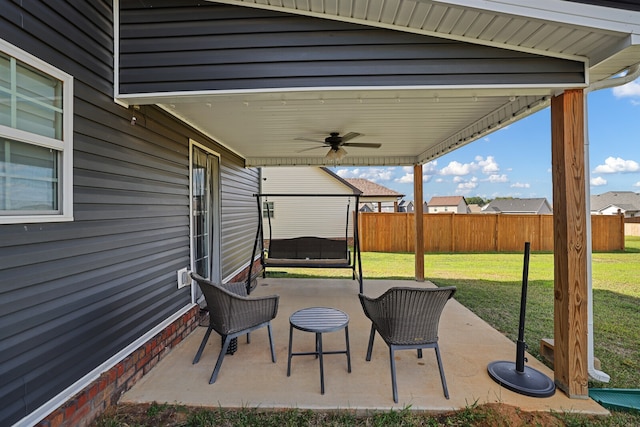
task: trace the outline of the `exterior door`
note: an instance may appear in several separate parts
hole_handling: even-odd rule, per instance
[[[213,281],[221,281],[220,256],[220,199],[219,156],[205,147],[192,141],[191,148],[191,269],[198,274]]]

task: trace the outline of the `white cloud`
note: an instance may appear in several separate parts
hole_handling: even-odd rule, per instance
[[[640,97],[640,84],[639,80],[637,80],[626,84],[622,86],[614,87],[613,92],[614,96],[618,98],[627,97]]]
[[[611,157],[607,157],[604,164],[596,166],[593,172],[596,173],[615,173],[636,172],[640,171],[640,165],[636,161],[630,160],[625,160],[619,157],[615,158]]]
[[[501,183],[508,182],[508,179],[506,175],[504,174],[499,175],[497,174],[492,174],[494,175],[490,175],[487,180],[488,181],[492,183]]]
[[[463,177],[459,176],[455,176],[453,179],[453,182],[456,183],[465,182],[465,179]]]
[[[481,172],[487,175],[492,175],[499,171],[499,166],[495,161],[493,156],[487,156],[486,159],[481,156],[476,156],[474,162],[466,163],[462,163],[455,161],[450,162],[449,164],[440,170],[440,174],[445,175],[450,175],[461,176],[468,175],[476,171],[481,170]]]
[[[474,176],[471,180],[459,183],[457,187],[458,190],[470,190],[475,189],[478,185],[478,179]]]
[[[524,183],[516,182],[509,187],[514,188],[530,188],[530,184],[528,183]]]
[[[639,181],[634,184],[632,185],[635,187],[640,187],[640,181]]]
[[[403,166],[401,169],[404,175],[399,178],[395,178],[393,181],[397,183],[405,184],[409,184],[414,182],[414,166]],[[423,182],[429,182],[432,176],[437,174],[437,161],[432,161],[423,165],[422,169],[423,173]]]
[[[602,186],[607,184],[607,180],[606,180],[601,177],[594,177],[596,178],[592,178],[591,181],[590,180],[592,186]]]
[[[483,173],[487,175],[492,175],[500,170],[498,165],[495,161],[493,156],[489,156],[485,159],[482,158],[482,156],[478,156],[474,159],[478,162],[478,166],[481,167]]]
[[[440,178],[438,178],[434,181],[437,183],[441,183],[444,182],[444,179]]]
[[[395,182],[401,183],[404,184],[413,183],[413,179],[414,175],[413,173],[406,173],[401,177],[396,179]]]
[[[439,172],[443,175],[459,175],[457,176],[467,175],[471,173],[473,169],[473,163],[462,164],[456,161],[452,161],[445,167]]]
[[[395,167],[381,168],[370,167],[362,169],[361,168],[347,169],[340,169],[335,173],[339,176],[343,178],[360,178],[367,179],[373,182],[378,182],[391,181],[395,173]]]

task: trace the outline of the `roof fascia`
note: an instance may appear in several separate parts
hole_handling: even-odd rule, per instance
[[[482,1],[474,0],[439,0],[435,2],[445,5],[457,6],[494,12],[578,26],[622,33],[640,33],[640,12],[609,7],[578,3],[561,0],[538,0],[534,1],[526,0],[486,0]]]

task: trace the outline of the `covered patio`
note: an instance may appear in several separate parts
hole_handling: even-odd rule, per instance
[[[323,410],[382,411],[409,407],[413,410],[439,412],[465,408],[477,403],[497,402],[516,406],[526,411],[565,411],[593,414],[608,414],[607,410],[590,399],[571,399],[560,390],[548,398],[527,397],[505,389],[491,379],[487,373],[487,364],[495,360],[515,360],[515,344],[455,300],[450,300],[445,308],[439,327],[440,346],[450,399],[444,399],[434,352],[426,348],[423,359],[417,359],[415,351],[396,352],[399,403],[395,405],[392,398],[388,346],[376,335],[371,362],[365,361],[370,325],[359,303],[357,282],[345,279],[297,279],[261,278],[251,295],[260,296],[278,294],[280,298],[278,315],[272,324],[277,361],[274,365],[270,360],[267,330],[262,329],[252,333],[249,345],[243,337],[238,340],[238,351],[233,355],[226,356],[216,383],[211,386],[208,382],[221,345],[221,339],[213,333],[198,365],[192,365],[192,361],[206,329],[201,326],[178,346],[121,398],[120,403],[140,403],[163,402],[206,407],[279,409],[290,408]],[[294,311],[310,306],[335,307],[349,314],[352,373],[347,373],[346,357],[342,355],[325,355],[325,394],[321,395],[318,360],[310,356],[293,357],[291,376],[287,377],[287,364],[289,317]],[[391,286],[434,287],[430,282],[370,280],[364,283],[365,295],[378,296]],[[294,351],[311,351],[314,345],[313,334],[295,330],[294,335]],[[340,331],[323,335],[325,350],[344,350],[344,333]],[[553,378],[553,371],[529,355],[527,366],[537,369]],[[529,346],[539,345],[530,341]]]

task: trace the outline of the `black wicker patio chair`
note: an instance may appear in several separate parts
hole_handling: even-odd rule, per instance
[[[365,314],[372,322],[366,360],[370,362],[375,334],[376,330],[389,347],[389,353],[391,369],[393,398],[394,402],[398,403],[395,360],[394,355],[394,350],[417,349],[418,358],[422,358],[422,348],[434,348],[440,373],[442,385],[445,397],[449,399],[448,391],[438,345],[438,329],[440,317],[446,303],[456,291],[456,287],[426,288],[393,287],[377,298],[370,298],[360,293],[359,297]]]
[[[275,295],[262,297],[247,297],[245,283],[236,283],[224,285],[216,284],[192,272],[191,277],[197,282],[204,295],[209,311],[209,325],[192,364],[197,364],[213,329],[222,336],[223,342],[215,367],[209,382],[212,385],[216,380],[225,355],[229,347],[231,340],[246,333],[249,342],[249,332],[266,326],[268,330],[272,362],[276,362],[272,335],[271,322],[277,315],[279,296]]]

